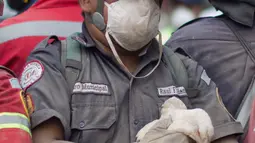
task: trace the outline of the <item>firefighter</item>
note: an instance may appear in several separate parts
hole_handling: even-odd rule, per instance
[[[33,109],[33,108],[30,96],[25,96],[22,90],[18,80],[15,75],[12,71],[2,66],[0,66],[0,143],[32,143],[31,136],[30,125],[30,121],[29,117],[30,113]],[[29,104],[29,109],[28,107]]]

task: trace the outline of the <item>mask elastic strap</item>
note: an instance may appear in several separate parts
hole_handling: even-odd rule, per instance
[[[119,63],[126,71],[127,72],[134,78],[141,79],[141,78],[145,78],[152,74],[157,68],[159,65],[161,61],[163,50],[162,40],[162,36],[160,32],[158,32],[159,36],[159,57],[158,61],[156,65],[150,72],[143,76],[137,77],[132,74],[124,64],[121,60],[115,48],[109,35],[109,31],[107,30],[106,29],[106,33],[105,35],[109,45],[116,59]]]

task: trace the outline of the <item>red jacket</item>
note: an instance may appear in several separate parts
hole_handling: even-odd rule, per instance
[[[78,3],[78,0],[38,0],[32,7],[23,13],[17,16],[8,19],[0,23],[0,65],[6,66],[15,72],[19,76],[25,63],[26,59],[35,46],[42,40],[50,35],[56,35],[63,38],[75,32],[80,32],[83,19],[81,15],[81,9]]]
[[[12,72],[8,69],[0,66],[0,143],[32,143],[30,127],[29,115],[33,112],[33,108],[34,108],[30,98],[26,98],[29,96],[24,96],[18,80]],[[31,102],[26,102],[29,101]]]

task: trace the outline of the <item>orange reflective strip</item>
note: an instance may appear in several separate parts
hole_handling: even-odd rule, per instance
[[[20,98],[22,102],[24,110],[25,110],[26,116],[29,117],[29,114],[26,102],[25,103],[25,99],[23,95],[23,91],[21,91],[20,94]],[[28,119],[29,119],[30,118],[28,118]]]

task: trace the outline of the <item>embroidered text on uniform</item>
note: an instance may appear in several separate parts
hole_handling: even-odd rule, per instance
[[[85,83],[81,83],[79,82],[74,85],[74,89],[73,92],[76,93],[92,93],[105,94],[109,94],[109,90],[107,85],[101,84]]]
[[[187,96],[187,95],[186,91],[184,87],[180,87],[170,86],[168,87],[158,88],[158,92],[159,96],[171,96],[175,95],[180,96]]]

